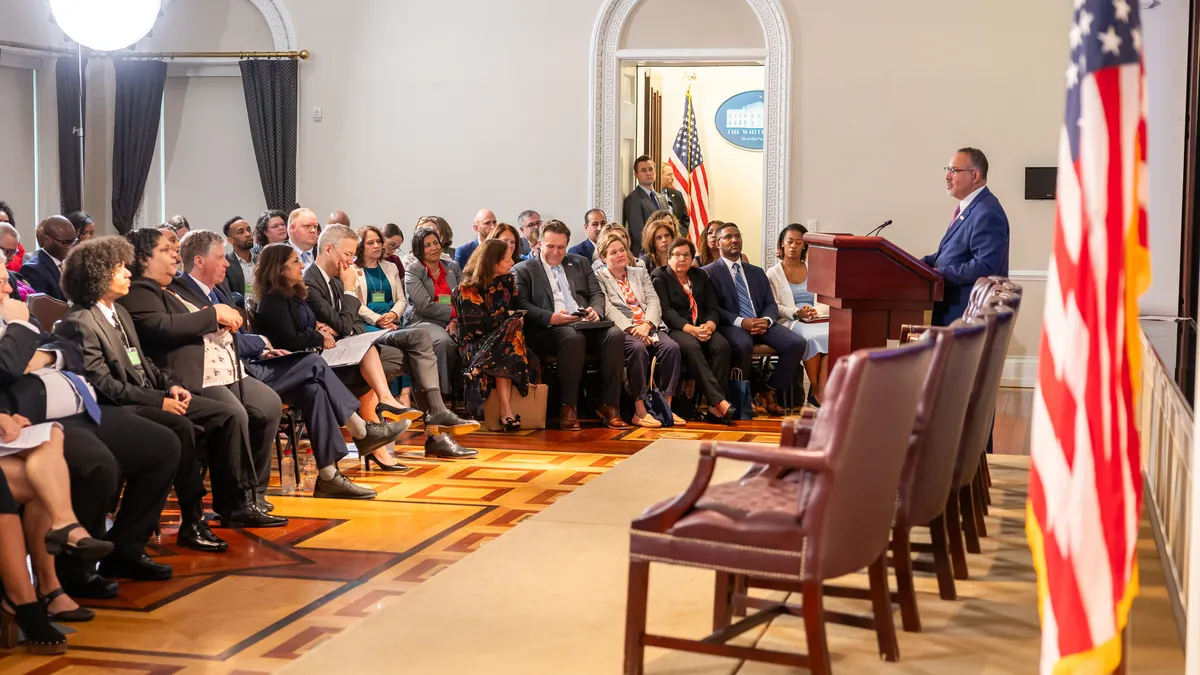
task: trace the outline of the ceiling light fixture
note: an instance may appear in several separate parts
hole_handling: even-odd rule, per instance
[[[128,48],[150,32],[160,12],[162,0],[50,0],[50,6],[57,24],[75,42],[97,51],[114,51]]]

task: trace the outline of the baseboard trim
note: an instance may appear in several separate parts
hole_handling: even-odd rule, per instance
[[[1008,356],[1005,361],[1002,373],[1001,386],[1005,387],[1028,388],[1035,388],[1037,381],[1038,358],[1030,356]]]

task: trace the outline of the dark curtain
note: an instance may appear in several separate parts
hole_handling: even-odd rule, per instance
[[[267,208],[289,210],[296,204],[296,162],[298,95],[298,62],[294,60],[242,60],[240,64],[252,140]]]
[[[161,61],[119,60],[114,63],[116,76],[113,154],[113,185],[112,202],[113,224],[122,235],[131,230],[142,199],[158,136],[161,109],[167,73],[167,64]]]
[[[58,124],[58,149],[62,214],[82,210],[82,155],[79,141],[80,125],[80,96],[81,92],[80,65],[76,57],[64,57],[57,60],[55,69]],[[82,93],[86,104],[86,78],[82,84]],[[87,60],[83,59],[83,71],[86,75]]]

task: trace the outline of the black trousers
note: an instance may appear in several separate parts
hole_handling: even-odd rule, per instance
[[[248,435],[243,441],[248,453],[229,453],[230,461],[241,460],[233,468],[240,490],[255,488],[260,497],[265,494],[270,475],[272,450],[282,414],[282,405],[280,397],[272,387],[247,375],[241,382],[225,386],[208,387],[202,390],[202,396],[223,404],[236,412],[238,431],[247,430]],[[223,495],[214,491],[214,510],[223,515],[232,504],[227,503],[226,498],[235,498],[239,495]]]
[[[624,353],[624,333],[614,326],[607,329],[580,330],[569,326],[554,326],[526,332],[529,347],[540,357],[553,356],[557,359],[557,371],[560,384],[560,399],[562,404],[577,408],[585,355],[589,351],[599,356],[601,388],[599,397],[599,405],[618,406],[625,364]]]
[[[70,475],[72,504],[79,521],[93,537],[109,539],[121,555],[141,555],[158,522],[180,462],[180,442],[171,430],[121,407],[101,406],[101,422],[98,426],[82,414],[59,420],[64,428],[64,454]],[[57,556],[56,563],[59,578],[68,577],[82,584],[82,573],[94,570],[94,563],[84,563],[70,556]],[[105,534],[105,518],[121,478],[125,479],[125,489],[111,529]]]
[[[0,471],[0,515],[17,515],[19,512],[18,505],[9,487],[4,474]]]
[[[701,342],[695,337],[681,330],[670,330],[669,334],[679,345],[683,361],[687,364],[691,374],[711,407],[726,399],[725,384],[730,377],[731,347],[720,332],[714,332],[708,342]]]

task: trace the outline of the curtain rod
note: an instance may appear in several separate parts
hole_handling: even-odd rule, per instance
[[[178,52],[141,52],[124,50],[111,52],[101,52],[84,48],[84,55],[90,58],[175,59],[245,58],[273,58],[307,60],[311,54],[308,50],[292,51],[200,51]],[[75,56],[76,52],[69,49],[9,41],[0,40],[0,48],[6,48],[66,56]]]

